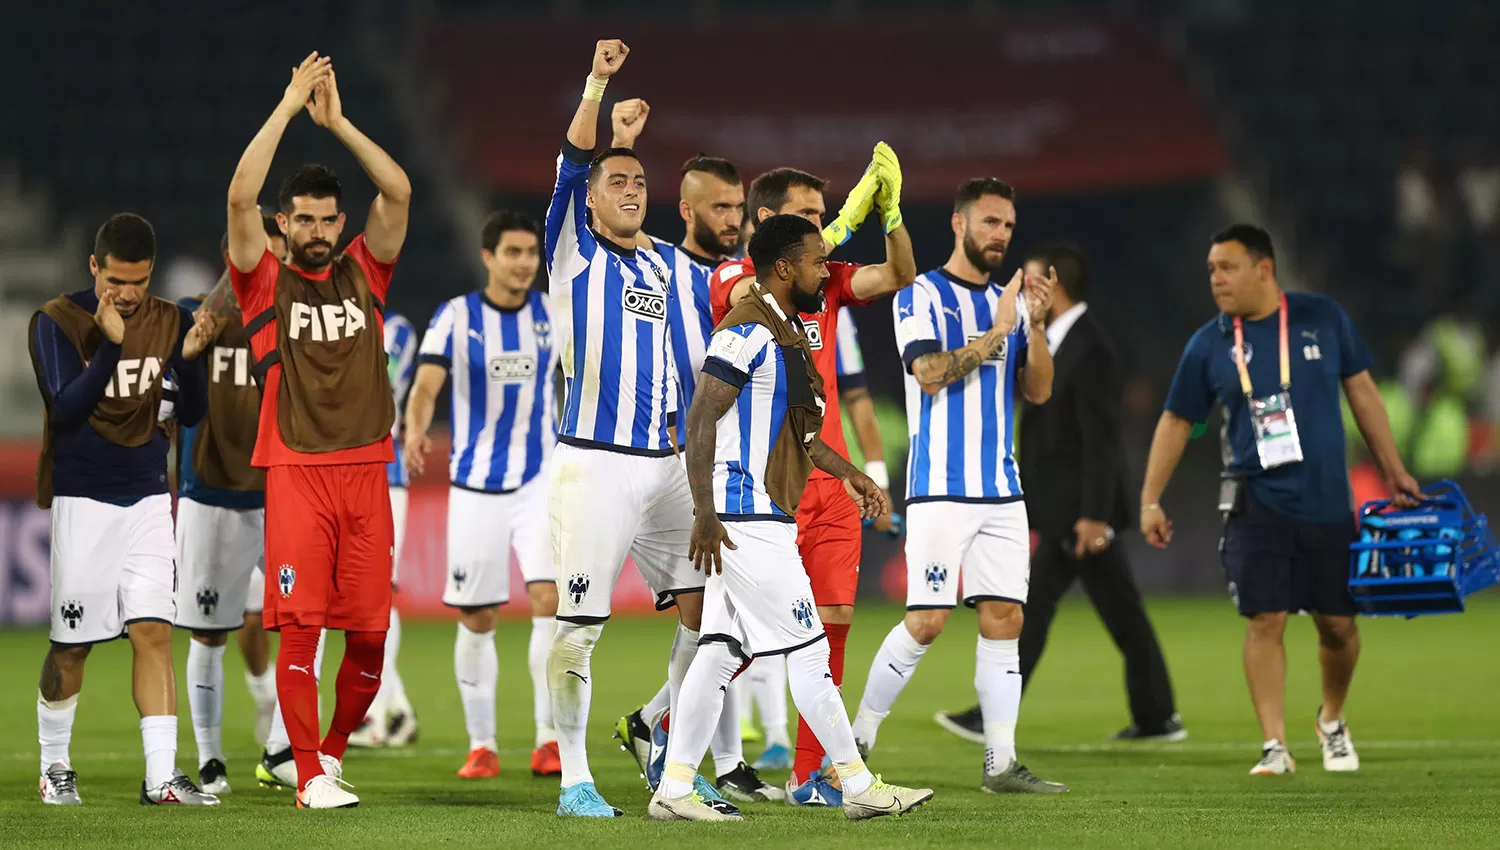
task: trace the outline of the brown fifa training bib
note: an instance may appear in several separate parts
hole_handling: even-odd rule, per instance
[[[768,293],[757,282],[719,324],[716,330],[748,323],[761,324],[770,330],[781,352],[787,379],[787,413],[767,461],[766,488],[769,497],[788,517],[794,515],[814,466],[809,451],[821,429],[826,398],[822,378],[813,364],[810,346],[800,321],[794,322],[783,315]]]
[[[252,372],[253,361],[241,311],[235,309],[228,316],[217,338],[201,356],[206,363],[208,382],[208,411],[197,428],[191,461],[198,480],[208,487],[232,491],[260,491],[265,489],[265,471],[251,465],[257,434],[261,392]]]
[[[88,425],[110,442],[129,447],[144,445],[153,437],[163,390],[162,379],[181,333],[181,311],[173,302],[152,296],[146,296],[134,315],[125,320],[125,335],[116,373],[88,420]],[[35,345],[37,317],[44,313],[53,320],[73,345],[85,367],[105,338],[95,323],[93,314],[63,295],[49,301],[33,316],[28,336],[34,368],[38,361]],[[45,418],[42,450],[37,473],[37,505],[46,509],[52,502],[52,437],[49,409]],[[38,377],[44,401],[49,395]]]
[[[395,415],[383,338],[377,327],[384,306],[374,295],[359,263],[345,252],[333,260],[327,280],[310,279],[283,265],[276,281],[274,305],[250,320],[244,329],[247,339],[271,321],[276,321],[277,347],[252,365],[252,374],[262,385],[270,366],[280,363],[282,370],[277,401],[278,429],[287,448],[301,453],[319,453],[366,446],[389,436]]]

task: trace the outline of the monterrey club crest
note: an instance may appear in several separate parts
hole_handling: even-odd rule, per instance
[[[283,598],[289,597],[292,593],[296,582],[296,572],[293,566],[289,564],[282,564],[278,571],[278,585]]]

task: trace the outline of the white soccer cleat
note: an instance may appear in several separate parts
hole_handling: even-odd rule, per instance
[[[682,798],[664,798],[659,789],[652,798],[648,807],[648,819],[653,820],[724,821],[739,821],[744,820],[739,813],[729,814],[710,805],[697,790]]]
[[[386,746],[386,724],[384,718],[372,714],[366,716],[361,724],[349,737],[348,742],[349,746],[359,748],[378,748]]]
[[[339,782],[343,782],[343,775],[342,760],[320,752],[318,758],[324,774],[331,777]]]
[[[81,805],[83,801],[77,791],[77,774],[67,762],[54,762],[41,776],[39,782],[40,795],[43,803],[50,805]]]
[[[1295,772],[1295,762],[1284,744],[1277,740],[1266,741],[1263,747],[1262,757],[1249,772],[1252,775],[1287,775]]]
[[[340,781],[326,773],[311,780],[305,788],[297,793],[297,808],[320,809],[354,808],[359,805],[359,798],[345,789]]]
[[[897,816],[910,812],[933,798],[935,792],[930,789],[913,789],[884,783],[877,774],[869,788],[859,795],[844,793],[842,804],[847,819],[853,821],[885,816]]]
[[[390,712],[386,726],[385,747],[404,747],[416,742],[418,737],[418,726],[415,712],[408,707]]]
[[[1331,731],[1325,731],[1321,718],[1321,707],[1315,720],[1318,739],[1322,753],[1324,770],[1332,772],[1357,772],[1360,765],[1359,757],[1352,742],[1346,723],[1341,718],[1337,723],[1337,727]]]

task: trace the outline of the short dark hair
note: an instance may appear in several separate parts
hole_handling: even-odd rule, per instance
[[[319,164],[306,164],[284,179],[280,186],[278,197],[278,204],[283,214],[290,214],[294,197],[311,197],[315,199],[333,198],[340,209],[342,208],[342,183],[331,169]]]
[[[591,160],[587,177],[587,181],[591,186],[598,180],[603,170],[603,163],[608,159],[618,157],[627,157],[640,163],[640,159],[633,149],[622,147],[612,147],[599,154]]]
[[[1211,241],[1215,245],[1232,241],[1241,243],[1255,261],[1268,258],[1275,261],[1274,247],[1270,234],[1262,228],[1246,223],[1236,223],[1214,234]]]
[[[691,172],[699,172],[712,175],[727,183],[738,185],[742,183],[742,179],[735,165],[728,160],[720,157],[710,156],[701,153],[688,159],[681,168],[681,173],[684,177]]]
[[[281,230],[277,221],[276,214],[270,212],[262,211],[261,215],[264,233],[268,237],[285,239],[285,235]]]
[[[800,216],[787,214],[778,214],[769,217],[756,228],[748,247],[748,254],[756,269],[761,272],[769,272],[778,259],[795,260],[804,249],[806,236],[819,234],[819,230],[812,222]]]
[[[482,248],[492,252],[496,250],[504,233],[515,231],[524,231],[532,234],[541,240],[541,229],[537,222],[525,214],[513,211],[505,210],[492,213],[485,222],[481,234]]]
[[[1017,193],[1013,186],[993,177],[976,177],[964,181],[957,189],[954,199],[954,212],[962,212],[974,202],[985,196],[996,196],[1012,202],[1016,201]]]
[[[756,177],[752,182],[747,196],[746,209],[747,219],[753,221],[760,208],[767,208],[776,213],[786,202],[791,189],[800,187],[809,189],[822,193],[827,185],[827,181],[808,172],[793,168],[784,167],[768,171]]]
[[[156,238],[153,227],[145,218],[133,213],[125,212],[112,215],[97,231],[93,248],[93,255],[100,266],[107,265],[107,256],[122,262],[135,262],[146,261],[154,263],[156,255]]]
[[[1038,261],[1055,269],[1059,283],[1069,298],[1075,302],[1086,300],[1091,289],[1092,279],[1091,265],[1087,254],[1081,246],[1067,240],[1055,240],[1039,246],[1027,254],[1026,261]]]

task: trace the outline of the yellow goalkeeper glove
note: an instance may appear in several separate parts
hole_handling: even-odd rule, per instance
[[[902,225],[902,214],[900,210],[902,175],[899,160],[891,147],[882,141],[875,146],[871,167],[879,174],[880,186],[874,197],[875,206],[880,210],[884,229],[887,235]]]
[[[862,177],[849,194],[836,219],[822,230],[823,237],[832,247],[837,247],[845,243],[865,220],[873,208],[875,195],[880,187],[880,179],[876,171],[876,164],[872,161]]]

